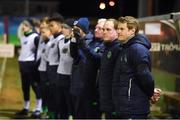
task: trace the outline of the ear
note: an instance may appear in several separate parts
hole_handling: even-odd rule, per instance
[[[135,28],[134,28],[130,30],[130,34],[132,35],[135,34]]]

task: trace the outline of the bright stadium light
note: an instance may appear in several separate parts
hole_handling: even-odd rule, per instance
[[[110,6],[114,6],[115,4],[116,3],[112,0],[110,0],[109,3]]]
[[[106,6],[104,2],[102,2],[99,4],[99,8],[103,10],[104,8],[105,10]]]

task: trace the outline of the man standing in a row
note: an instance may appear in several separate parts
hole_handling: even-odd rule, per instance
[[[100,63],[101,55],[101,51],[103,47],[102,40],[101,38],[103,34],[99,34],[100,36],[96,35],[97,38],[93,38],[93,37],[89,31],[89,22],[87,18],[80,18],[74,25],[74,33],[75,41],[71,41],[71,53],[74,58],[73,68],[72,75],[72,79],[71,88],[72,94],[76,96],[75,111],[75,118],[87,118],[85,119],[92,118],[100,118],[101,116],[97,101],[98,96],[97,85],[97,76]]]
[[[60,15],[59,14],[52,16],[49,20],[49,25],[51,32],[53,36],[53,37],[49,42],[49,50],[47,50],[47,53],[46,53],[48,57],[47,60],[48,61],[47,66],[47,72],[50,85],[49,86],[49,96],[51,97],[51,101],[49,103],[48,107],[49,113],[49,117],[51,118],[55,118],[55,113],[57,108],[55,104],[56,102],[56,96],[58,93],[58,91],[56,91],[55,86],[57,81],[56,80],[57,73],[57,69],[59,62],[60,55],[59,54],[59,49],[58,47],[59,41],[64,39],[64,35],[62,33],[62,23],[64,22],[64,18]]]
[[[118,56],[114,70],[114,75],[112,83],[112,95],[113,101],[117,115],[118,118],[125,119],[147,119],[147,117],[150,111],[150,102],[152,95],[153,97],[154,89],[154,80],[151,74],[151,59],[149,49],[151,48],[151,44],[147,37],[143,35],[138,34],[139,30],[139,25],[138,20],[133,17],[129,16],[124,16],[126,17],[120,17],[118,20],[118,29],[117,27],[118,39],[119,39],[121,43],[120,47],[121,49]]]
[[[105,114],[105,118],[110,119],[113,117],[112,114],[114,111],[114,105],[112,99],[112,83],[114,70],[115,64],[119,51],[119,45],[118,36],[116,31],[117,27],[117,21],[114,19],[107,19],[103,27],[103,36],[104,46],[105,46],[103,54],[101,58],[100,71],[99,87],[100,103],[100,108]]]

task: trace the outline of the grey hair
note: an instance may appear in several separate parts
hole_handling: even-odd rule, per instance
[[[108,20],[104,18],[99,18],[101,19],[98,19],[97,23],[106,22]]]

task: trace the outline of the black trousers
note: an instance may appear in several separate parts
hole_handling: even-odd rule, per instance
[[[48,106],[48,101],[50,101],[51,97],[50,99],[49,92],[49,83],[48,76],[46,71],[42,71],[38,72],[40,73],[40,86],[42,97],[42,106]]]
[[[74,113],[73,109],[72,96],[70,93],[70,75],[65,75],[59,74],[57,75],[56,88],[56,108],[57,106],[56,110],[56,114],[57,118],[64,119],[68,119],[69,115],[73,115]]]
[[[89,89],[86,88],[84,89],[82,89],[82,93],[78,95],[73,97],[74,101],[73,99],[73,103],[75,107],[73,108],[75,108],[74,112],[75,110],[75,114],[74,118],[77,119],[100,119],[101,117],[101,112],[99,108],[99,104],[98,101],[94,101],[97,102],[95,105],[93,105],[94,99],[92,99],[92,97],[87,90]]]
[[[21,60],[19,63],[21,76],[23,95],[25,101],[29,101],[30,97],[30,87],[31,85],[34,92],[35,92],[36,98],[36,99],[40,99],[41,98],[41,94],[39,85],[39,81],[38,81],[36,76],[37,72],[37,69],[36,69],[34,61],[21,62]]]
[[[55,85],[57,73],[57,67],[59,66],[55,65],[51,65],[53,66],[47,65],[47,73],[49,82],[48,93],[50,95],[48,95],[50,99],[48,101],[48,108],[49,112],[54,112],[54,114],[56,110],[55,99],[56,91],[56,87],[55,86],[57,85]]]

